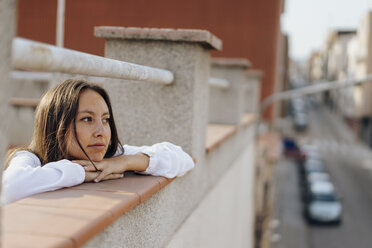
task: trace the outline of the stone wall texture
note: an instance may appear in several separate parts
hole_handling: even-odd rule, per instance
[[[10,89],[10,68],[11,44],[14,33],[15,17],[15,9],[16,1],[10,0],[0,0],[0,76],[0,113],[1,117],[0,126],[0,152],[1,164],[0,171],[2,171],[4,165],[5,159],[5,153],[8,147],[8,137],[7,130],[8,124]],[[1,240],[1,226],[0,228],[0,242]],[[1,180],[1,173],[0,175],[0,182]],[[0,193],[1,191],[1,184],[0,186]],[[0,216],[0,221],[2,219]]]

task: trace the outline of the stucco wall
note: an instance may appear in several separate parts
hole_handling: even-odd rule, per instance
[[[87,243],[84,247],[162,247],[166,246],[171,247],[212,247],[205,244],[222,244],[216,247],[226,247],[226,243],[237,245],[232,247],[251,247],[253,228],[253,194],[254,126],[252,125],[247,128],[243,128],[210,153],[202,160],[198,161],[196,167],[185,176],[177,179],[143,203],[122,216],[111,225]],[[198,226],[200,230],[192,230]],[[221,238],[216,241],[216,236]]]
[[[253,177],[254,173],[253,154],[252,144],[250,144],[234,162],[217,184],[210,191],[179,229],[168,244],[166,248],[197,247],[219,247],[223,248],[228,247],[253,247],[253,212],[254,214],[253,204],[254,200],[253,195]]]

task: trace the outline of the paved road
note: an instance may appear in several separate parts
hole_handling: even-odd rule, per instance
[[[319,147],[332,180],[338,192],[342,197],[344,209],[343,222],[340,227],[330,226],[308,226],[301,216],[302,207],[300,202],[296,169],[296,164],[290,160],[283,158],[276,168],[275,217],[281,222],[274,232],[280,235],[280,241],[272,244],[274,248],[344,248],[365,248],[372,247],[372,153],[364,146],[354,141],[354,137],[342,122],[324,108],[309,113],[310,127],[308,132],[297,137],[302,142],[313,142]],[[283,129],[288,131],[289,125]]]

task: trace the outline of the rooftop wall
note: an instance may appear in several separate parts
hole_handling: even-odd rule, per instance
[[[139,145],[168,140],[179,144],[196,159],[196,167],[184,176],[171,180],[160,177],[136,175],[128,172],[123,179],[94,183],[86,183],[70,188],[34,195],[5,206],[3,219],[5,247],[170,247],[225,247],[230,244],[236,247],[253,247],[254,231],[255,133],[255,115],[251,112],[256,110],[262,72],[238,70],[230,62],[243,60],[223,60],[230,63],[218,76],[240,86],[243,93],[234,95],[238,99],[231,104],[231,99],[220,98],[220,104],[229,103],[231,109],[239,108],[233,124],[222,124],[208,123],[208,99],[218,92],[209,91],[210,63],[210,51],[214,48],[221,48],[221,41],[209,32],[202,30],[187,30],[101,27],[96,30],[96,35],[106,40],[106,56],[118,60],[169,70],[174,76],[174,81],[169,85],[125,79],[106,78],[103,83],[112,97],[116,121],[121,134],[129,143]],[[249,64],[244,60],[243,70]],[[226,90],[236,90],[232,87]]]

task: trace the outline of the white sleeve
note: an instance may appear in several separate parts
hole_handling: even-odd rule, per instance
[[[163,176],[169,178],[173,178],[177,176],[182,176],[188,171],[195,167],[193,160],[188,154],[183,151],[181,147],[175,145],[168,142],[163,142],[161,143],[155,144],[152,146],[142,146],[140,147],[125,145],[124,146],[125,155],[133,155],[139,153],[143,153],[149,156],[150,160],[148,168],[143,172],[139,172],[142,174],[148,174],[156,176]]]
[[[61,189],[59,188],[74,186],[83,182],[85,178],[85,171],[81,166],[68,160],[62,160],[55,162],[48,163],[41,167],[40,161],[35,154],[27,151],[20,151],[22,152],[17,152],[11,160],[8,168],[3,172],[2,185],[2,204],[6,204],[34,194]]]

